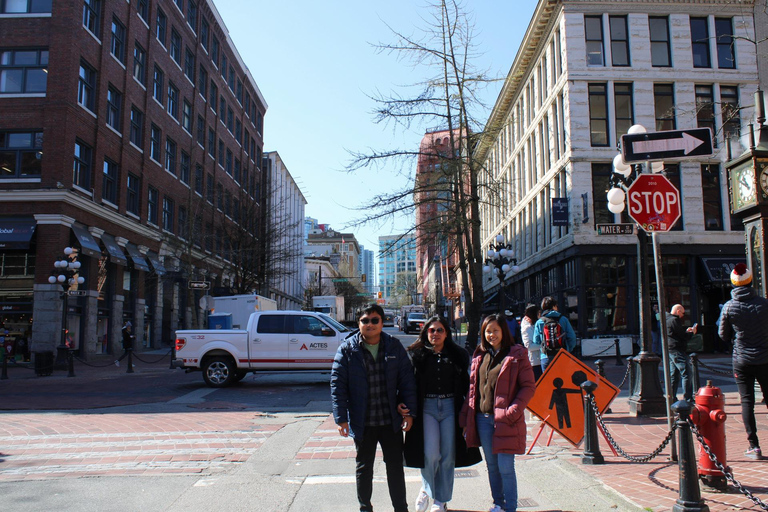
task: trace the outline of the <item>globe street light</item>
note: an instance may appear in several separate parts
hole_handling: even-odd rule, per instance
[[[70,293],[70,289],[75,285],[82,285],[86,279],[79,275],[81,264],[77,259],[77,253],[70,247],[66,247],[63,251],[65,257],[54,262],[54,269],[48,279],[49,284],[59,284],[62,289],[61,297],[62,301],[62,314],[60,344],[57,348],[57,357],[54,366],[58,369],[63,369],[69,367],[69,376],[74,377],[73,366],[73,359],[72,348],[68,344],[67,336],[68,332],[67,318],[68,306],[68,297]]]

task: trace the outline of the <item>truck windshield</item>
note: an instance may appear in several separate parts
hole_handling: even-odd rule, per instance
[[[340,332],[347,332],[351,330],[338,322],[329,316],[321,313],[322,317],[323,315],[323,320],[330,324]]]
[[[420,320],[424,320],[426,319],[426,315],[423,313],[411,313],[408,317],[409,319]]]

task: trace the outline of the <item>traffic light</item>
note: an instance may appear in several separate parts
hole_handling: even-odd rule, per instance
[[[378,298],[381,299],[383,295],[383,292],[379,291],[378,294]]]
[[[363,282],[363,283],[367,281],[367,277],[366,274],[362,274],[361,277],[361,282]]]

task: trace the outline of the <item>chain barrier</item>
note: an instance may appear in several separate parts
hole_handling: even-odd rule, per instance
[[[21,364],[16,361],[13,359],[8,359],[7,363],[8,367],[12,367],[21,368],[34,371],[35,369],[31,364],[27,365],[28,364]],[[39,368],[44,370],[53,369],[53,365],[50,365],[50,366]]]
[[[172,347],[166,354],[162,355],[159,359],[152,361],[148,361],[139,357],[137,353],[135,351],[132,356],[132,357],[141,361],[148,364],[154,364],[158,363],[164,359],[172,353]]]
[[[593,395],[588,395],[593,410],[598,421],[598,423],[605,436],[605,437],[614,449],[625,458],[633,462],[641,463],[648,462],[658,456],[666,447],[673,438],[677,425],[675,424],[668,433],[666,437],[658,447],[648,455],[640,457],[630,455],[623,450],[613,438],[603,420]]]
[[[106,364],[102,364],[96,365],[97,364],[92,364],[84,360],[77,356],[73,356],[76,361],[90,367],[97,368],[102,368],[114,365],[114,361]]]
[[[706,364],[700,359],[698,359],[698,365],[705,368],[714,373],[720,375],[729,376],[733,376],[733,372],[731,371],[725,371],[717,369]]]
[[[731,481],[736,488],[756,505],[764,510],[768,510],[768,504],[767,504],[755,496],[739,482],[737,481],[730,470],[722,465],[717,459],[716,455],[712,451],[692,420],[687,417],[687,421],[696,437],[709,458],[721,472],[725,475],[727,479]]]
[[[615,344],[612,344],[605,349],[597,353],[593,354],[592,354],[588,357],[593,357],[598,356],[604,354],[610,350],[615,350]]]
[[[616,385],[619,389],[623,386],[627,379],[630,373],[632,362],[633,361],[629,360],[627,366],[624,376],[620,384]]]

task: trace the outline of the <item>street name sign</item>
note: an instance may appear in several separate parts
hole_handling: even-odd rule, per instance
[[[332,282],[348,282],[348,278],[334,278],[333,277]]]
[[[597,231],[598,235],[629,235],[634,234],[634,224],[628,223],[622,223],[618,224],[597,224]]]
[[[675,160],[690,158],[694,157],[711,156],[713,152],[712,132],[710,128],[700,128],[685,130],[676,130],[646,133],[628,134],[622,135],[621,139],[622,157],[625,163],[648,161]]]
[[[70,290],[67,292],[69,296],[86,296],[87,293],[86,290]]]
[[[661,231],[669,231],[681,215],[680,197],[679,192],[667,178],[660,174],[640,174],[627,190],[628,212],[631,218],[637,222],[646,232]]]
[[[206,290],[210,289],[210,282],[208,281],[189,281],[188,284],[188,289],[202,290]]]

